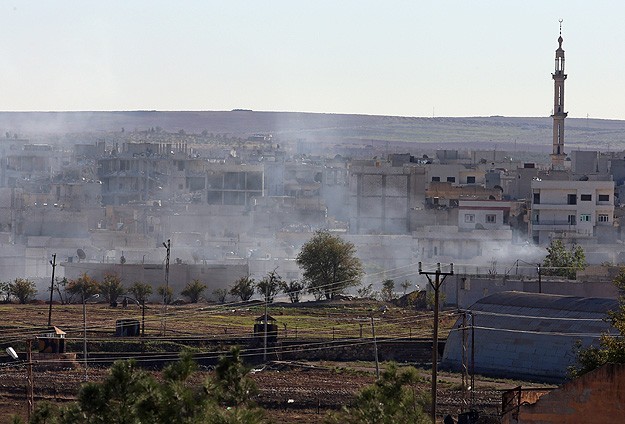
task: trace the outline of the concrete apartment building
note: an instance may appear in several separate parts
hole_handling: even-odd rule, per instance
[[[485,181],[485,172],[480,170],[475,167],[469,165],[455,164],[426,164],[427,178],[428,183],[433,182],[447,182],[457,186],[472,185],[483,185]]]
[[[410,232],[410,210],[417,207],[422,208],[424,203],[425,175],[425,168],[412,163],[403,163],[399,166],[394,166],[391,161],[375,160],[373,161],[354,161],[349,168],[349,222],[350,232],[354,234],[405,234]]]
[[[613,242],[615,238],[614,223],[614,181],[536,180],[531,185],[532,189],[530,231],[531,238],[537,244],[544,245],[555,239],[564,239],[571,242],[590,242],[594,241],[602,243]]]
[[[185,144],[131,143],[124,143],[121,150],[113,152],[110,156],[98,159],[98,175],[102,185],[102,201],[104,205],[122,205],[131,202],[143,202],[155,200],[169,200],[216,205],[231,205],[250,206],[252,197],[264,196],[264,168],[262,164],[252,165],[210,162],[206,159],[191,157]]]
[[[29,186],[36,188],[40,184],[45,182],[61,171],[63,165],[69,163],[69,155],[51,145],[45,144],[30,144],[25,141],[20,141],[9,145],[11,147],[2,149],[4,155],[0,163],[0,187],[8,187],[13,188]]]

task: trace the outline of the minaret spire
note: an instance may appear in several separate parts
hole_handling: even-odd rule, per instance
[[[568,114],[564,110],[564,82],[568,76],[564,72],[564,66],[565,62],[564,51],[562,47],[563,40],[562,35],[562,19],[560,19],[560,34],[558,40],[558,48],[555,52],[555,70],[552,76],[554,83],[554,90],[553,125],[553,151],[551,155],[552,163],[552,168],[561,170],[564,169],[564,163],[566,156],[564,152],[564,120]]]

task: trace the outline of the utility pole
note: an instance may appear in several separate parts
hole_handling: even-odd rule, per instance
[[[163,298],[165,314],[163,317],[163,336],[166,332],[166,317],[168,306],[168,301],[167,297],[169,296],[169,268],[170,258],[171,242],[168,238],[167,243],[163,242],[162,244],[166,249],[166,256],[165,279],[165,292]]]
[[[537,264],[538,283],[538,292],[541,293],[542,293],[542,284],[541,273],[541,269],[540,264]]]
[[[85,287],[83,286],[82,294],[83,306],[83,358],[85,377],[85,381],[89,380],[88,379],[88,373],[87,369],[88,365],[87,352],[87,331],[86,308],[86,304]]]
[[[264,313],[264,325],[263,348],[263,362],[266,363],[267,359],[268,334],[268,296],[269,284],[267,284],[265,292]]]
[[[453,263],[450,264],[450,272],[442,272],[440,263],[437,263],[437,267],[434,272],[422,271],[422,262],[419,262],[419,275],[424,275],[426,276],[431,287],[433,288],[435,296],[434,301],[434,312],[433,335],[432,362],[432,402],[431,415],[432,423],[436,424],[436,403],[437,399],[436,395],[437,383],[438,342],[438,330],[439,292],[440,288],[448,275],[453,275]],[[432,274],[434,277],[434,282],[431,278]]]
[[[168,238],[167,243],[163,242],[163,245],[166,249],[166,261],[165,276],[166,292],[168,292],[169,286],[169,271],[170,255],[171,245],[170,238],[169,240]],[[167,303],[165,300],[165,298],[163,303]]]
[[[375,363],[376,369],[376,380],[379,380],[380,377],[379,372],[379,363],[377,346],[377,342],[375,334],[375,330],[373,314],[370,316],[371,320],[372,334],[374,346]]]
[[[468,353],[468,349],[467,324],[467,311],[463,311],[462,314],[462,379],[463,401],[463,407],[468,407],[468,400],[467,398],[469,386],[469,375],[468,371],[469,367]]]
[[[471,409],[473,409],[475,405],[475,324],[474,320],[475,314],[470,312],[471,324]]]
[[[143,298],[141,303],[142,311],[142,330],[141,328],[142,337],[145,337],[145,298]]]
[[[53,295],[54,283],[55,272],[56,262],[56,254],[52,254],[52,260],[48,262],[51,264],[52,268],[52,274],[50,290],[49,308],[48,325],[49,328],[51,326],[52,306]]]
[[[32,352],[32,340],[29,339],[27,343],[27,353],[26,351],[27,359],[27,398],[28,412],[27,419],[29,423],[34,411],[34,377],[33,373]]]

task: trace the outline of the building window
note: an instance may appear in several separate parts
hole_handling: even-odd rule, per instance
[[[599,214],[598,217],[598,222],[609,222],[609,216],[606,214]]]
[[[578,204],[577,203],[577,195],[575,194],[568,194],[567,197],[567,204],[572,205]]]
[[[474,184],[476,181],[476,177],[474,176],[467,176],[467,184]]]
[[[488,214],[485,216],[486,222],[487,223],[496,223],[496,215],[494,214]]]
[[[440,177],[432,177],[432,182],[440,182]]]
[[[591,215],[589,214],[581,214],[580,217],[580,222],[590,222]]]
[[[465,223],[474,223],[475,221],[475,215],[473,214],[465,214]]]
[[[582,201],[592,201],[592,195],[590,194],[581,194],[580,199]]]
[[[576,223],[576,215],[568,215],[568,224],[571,225],[575,225]]]
[[[540,193],[533,193],[533,204],[540,204]]]
[[[455,177],[447,177],[447,182],[454,183],[455,183],[456,180]]]
[[[599,194],[598,197],[598,201],[603,202],[609,202],[610,200],[610,196],[607,194]]]

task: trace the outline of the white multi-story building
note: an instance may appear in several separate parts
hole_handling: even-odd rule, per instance
[[[532,189],[530,233],[534,241],[539,244],[547,244],[553,239],[564,239],[573,242],[587,241],[608,242],[613,231],[614,219],[614,181],[581,181],[559,180],[543,180],[537,179],[532,182]]]

